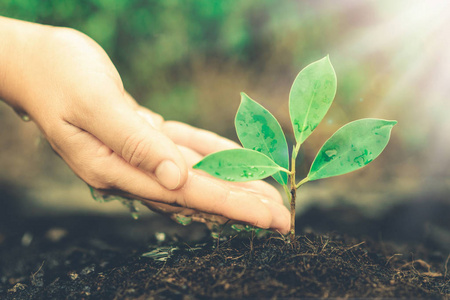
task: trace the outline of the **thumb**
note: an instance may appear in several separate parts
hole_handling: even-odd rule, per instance
[[[138,113],[124,101],[111,101],[101,108],[101,112],[91,117],[85,117],[80,127],[93,135],[131,165],[140,169],[148,174],[153,174],[162,186],[170,190],[174,190],[183,186],[187,179],[187,167],[184,159],[174,143],[165,135],[154,127],[146,119],[142,117],[142,112]],[[111,92],[106,92],[101,96],[111,99],[115,96],[124,97],[118,90],[111,95]]]

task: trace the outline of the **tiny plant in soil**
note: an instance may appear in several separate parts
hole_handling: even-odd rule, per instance
[[[297,155],[302,144],[310,135],[323,119],[334,99],[337,87],[335,71],[328,56],[305,67],[297,76],[291,88],[289,98],[289,111],[296,143],[293,147],[292,154],[290,158],[286,138],[279,123],[271,113],[244,93],[241,93],[241,102],[235,118],[235,126],[238,137],[244,148],[221,151],[208,155],[192,168],[203,170],[215,177],[225,180],[239,182],[258,180],[271,176],[283,187],[290,203],[291,221],[290,240],[295,239],[295,213],[296,191],[302,185],[310,181],[345,174],[361,168],[373,161],[381,153],[388,143],[392,128],[398,122],[371,118],[356,120],[345,125],[338,130],[326,141],[317,154],[306,177],[297,182],[295,169]]]

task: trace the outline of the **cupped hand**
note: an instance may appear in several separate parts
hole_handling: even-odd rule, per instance
[[[102,191],[138,199],[151,208],[161,212],[205,216],[215,216],[219,219],[229,219],[287,233],[289,229],[289,213],[283,205],[280,194],[271,186],[263,182],[237,183],[224,182],[190,167],[206,155],[216,151],[238,147],[235,143],[212,133],[177,122],[165,122],[162,117],[140,106],[124,90],[120,76],[107,55],[93,40],[75,30],[47,27],[29,41],[28,46],[24,51],[24,60],[17,70],[16,79],[9,79],[11,89],[7,93],[16,109],[25,111],[37,124],[54,149],[80,178],[93,187]]]
[[[252,224],[264,228],[270,228],[285,233],[289,230],[289,213],[283,205],[281,196],[274,187],[262,181],[257,181],[241,183],[233,182],[226,182],[212,177],[207,173],[190,168],[188,172],[188,180],[184,187],[179,190],[181,202],[177,201],[171,205],[152,202],[146,202],[151,209],[171,214],[175,213],[191,217],[195,220],[223,223],[229,220]],[[239,147],[237,144],[210,132],[192,127],[182,123],[170,121],[162,123],[161,129],[168,137],[176,143],[189,167],[200,161],[205,155],[215,152]]]

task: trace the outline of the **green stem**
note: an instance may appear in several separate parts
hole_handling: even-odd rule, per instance
[[[297,183],[295,187],[296,187],[297,190],[300,186],[309,181],[309,179],[310,178],[306,177],[303,179],[298,183]]]
[[[292,173],[292,171],[290,171],[284,168],[280,167],[279,166],[280,171],[287,173],[289,175],[293,174]]]
[[[299,151],[301,144],[299,143],[298,145],[297,143],[293,151],[293,157],[295,152],[295,159]]]

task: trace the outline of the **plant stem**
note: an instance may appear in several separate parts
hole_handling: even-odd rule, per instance
[[[290,191],[291,199],[290,203],[291,221],[290,236],[290,240],[292,243],[295,238],[295,212],[296,194],[296,190],[294,186]]]
[[[291,174],[289,175],[290,181],[290,198],[289,196],[290,204],[291,223],[290,232],[290,241],[292,242],[295,238],[295,213],[296,193],[295,172],[295,162],[299,148],[298,146],[293,149],[291,164]]]
[[[297,185],[296,183],[296,188],[297,190],[300,186],[309,181],[309,179],[310,178],[306,177],[305,178],[301,180]]]

